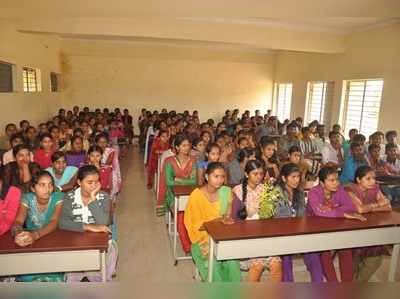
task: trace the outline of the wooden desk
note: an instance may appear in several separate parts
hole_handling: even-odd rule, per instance
[[[376,179],[377,182],[381,185],[400,185],[400,176],[377,176]]]
[[[196,186],[191,185],[188,185],[184,186],[173,186],[172,189],[175,196],[183,196],[190,195],[194,189],[198,188],[200,186],[194,185]]]
[[[178,212],[184,212],[186,208],[190,194],[192,193],[194,189],[198,188],[201,186],[193,185],[177,185],[172,187],[172,190],[174,194],[174,202],[173,207],[171,212],[172,212],[173,219],[171,219],[171,213],[167,213],[167,225],[168,235],[172,244],[173,255],[174,259],[174,265],[176,266],[179,260],[192,260],[191,256],[185,256],[187,255],[179,256],[177,250],[178,235],[177,228],[177,218]],[[228,186],[232,188],[234,186]]]
[[[105,233],[93,233],[89,232],[81,233],[58,230],[40,239],[30,246],[24,247],[20,247],[14,243],[14,238],[9,233],[0,237],[0,276],[7,276],[27,274],[61,272],[90,271],[101,271],[103,282],[106,282],[105,256],[108,246],[109,235]]]
[[[219,260],[239,259],[323,251],[328,250],[394,244],[389,273],[389,281],[394,281],[400,249],[400,213],[391,212],[389,213],[366,214],[367,222],[360,222],[355,220],[315,217],[293,218],[279,218],[275,219],[239,221],[231,225],[225,225],[218,221],[207,222],[204,226],[210,237],[209,266],[209,282],[212,282],[213,264],[213,257]]]

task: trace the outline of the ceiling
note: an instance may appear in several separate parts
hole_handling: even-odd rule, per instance
[[[77,42],[92,41],[102,41],[110,43],[125,43],[123,44],[131,43],[139,46],[144,45],[168,47],[188,48],[221,50],[225,50],[256,53],[273,53],[274,51],[270,49],[253,46],[248,46],[244,44],[237,43],[219,42],[203,41],[199,40],[179,39],[158,38],[144,37],[111,36],[95,35],[76,35],[65,34],[60,35],[67,45],[70,41],[77,40]]]
[[[259,26],[281,28],[304,31],[320,32],[324,32],[336,34],[347,34],[393,23],[398,22],[400,18],[396,17],[381,18],[373,17],[347,17],[305,18],[245,18],[241,19],[235,18],[211,18],[190,17],[186,18],[181,18],[190,20],[208,22],[217,22]]]
[[[144,1],[134,0],[44,0],[35,1],[29,0],[0,0],[0,18],[9,18],[78,17],[121,18],[126,17],[130,18],[135,17],[212,17],[237,18],[282,18],[305,17],[309,18],[316,17],[374,17],[378,18],[395,17],[400,15],[400,0],[394,0],[148,0]]]
[[[400,14],[400,0],[212,0],[148,0],[144,1],[130,0],[42,0],[38,1],[26,0],[0,0],[0,19],[6,19],[15,22],[17,30],[28,33],[52,34],[64,38],[72,38],[94,40],[159,43],[163,44],[208,46],[237,47],[244,49],[265,50],[281,50],[306,51],[326,53],[339,53],[345,51],[345,36],[355,32],[398,22]]]

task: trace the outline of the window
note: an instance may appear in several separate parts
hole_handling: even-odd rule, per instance
[[[52,72],[51,71],[50,76],[51,90],[52,92],[56,92],[60,91],[59,80],[60,75],[56,73]]]
[[[32,68],[24,67],[23,70],[23,84],[24,92],[37,92],[41,91],[40,76],[40,70]]]
[[[275,84],[275,88],[276,108],[276,114],[279,120],[283,121],[290,118],[291,107],[292,93],[292,83],[278,83],[280,84]]]
[[[373,79],[371,80],[353,80],[345,81],[344,115],[344,127],[346,132],[353,128],[358,129],[361,134],[368,136],[377,130],[383,85],[383,79]]]
[[[332,101],[334,82],[308,82],[307,104],[306,117],[306,122],[310,123],[315,120],[319,122],[324,124],[328,123],[328,116],[330,116],[326,112],[329,108]]]
[[[13,75],[12,77],[13,72],[13,68],[12,64],[7,63],[3,62],[0,62],[0,92],[12,92],[13,90]]]

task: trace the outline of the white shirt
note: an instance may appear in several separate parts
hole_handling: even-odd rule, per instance
[[[384,161],[391,167],[395,170],[395,171],[400,172],[400,160],[398,159],[397,158],[394,164],[387,162],[387,158],[386,155],[383,159],[383,161]]]
[[[90,210],[89,211],[89,207],[84,205],[82,201],[81,192],[81,188],[76,188],[75,193],[73,205],[73,213],[74,217],[78,217],[81,216],[81,222],[85,224],[89,224],[93,223],[93,219],[94,219]]]
[[[148,158],[148,157],[150,154],[151,147],[150,149],[149,146],[149,142],[150,136],[155,134],[155,132],[153,128],[153,125],[152,125],[148,128],[147,132],[145,146],[144,159],[144,163],[146,166]]]
[[[315,137],[317,138],[314,138],[314,142],[316,145],[318,149],[318,152],[322,154],[324,147],[329,143],[325,141],[321,138],[319,137]]]
[[[337,150],[333,148],[333,147],[330,143],[326,143],[325,146],[322,151],[322,160],[323,164],[330,162],[337,164],[339,163]],[[342,147],[340,149],[343,159],[344,157],[344,153]]]

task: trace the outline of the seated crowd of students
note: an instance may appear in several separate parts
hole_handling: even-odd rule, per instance
[[[20,121],[19,126],[11,123],[6,126],[4,139],[1,144],[3,152],[0,169],[0,236],[10,232],[17,245],[22,247],[29,246],[41,238],[59,229],[80,232],[105,232],[110,234],[109,247],[106,258],[107,272],[107,279],[110,280],[115,272],[117,257],[116,228],[114,212],[117,196],[121,190],[121,176],[119,164],[120,154],[132,140],[133,136],[132,118],[126,108],[122,114],[118,108],[111,112],[107,109],[91,111],[86,106],[81,112],[79,107],[75,106],[72,111],[59,110],[58,114],[46,123],[42,123],[36,128],[26,120]],[[28,282],[37,281],[100,281],[101,275],[95,272],[94,273],[53,273],[22,275],[0,279]]]
[[[389,211],[400,203],[400,187],[395,185],[379,185],[376,178],[400,175],[399,147],[396,141],[397,131],[377,132],[369,136],[369,141],[355,129],[350,130],[348,140],[342,134],[341,127],[336,123],[327,134],[326,127],[315,120],[305,127],[300,117],[293,121],[285,120],[282,124],[270,111],[262,117],[257,109],[253,117],[248,110],[239,117],[239,110],[227,110],[220,123],[215,124],[212,119],[200,123],[198,111],[178,113],[166,110],[150,112],[143,109],[139,119],[140,135],[139,142],[141,150],[145,152],[148,178],[147,185],[150,190],[153,186],[155,174],[160,175],[157,187],[157,215],[162,216],[170,210],[174,200],[173,185],[193,185],[197,187],[190,195],[185,212],[178,212],[177,227],[183,250],[187,254],[191,254],[202,279],[206,282],[208,274],[208,236],[202,225],[206,222],[220,218],[227,224],[237,219],[248,220],[278,217],[296,217],[311,216],[345,218],[357,221],[367,221],[362,214]],[[389,254],[385,246],[338,250],[340,279],[336,273],[333,262],[334,256],[331,251],[301,254],[313,282],[332,281],[368,281],[381,265],[384,254]],[[260,281],[264,269],[269,271],[268,280],[276,282],[280,281],[287,282],[294,281],[292,255],[267,257],[237,261],[215,261],[213,281],[240,281],[244,270],[248,281]]]

